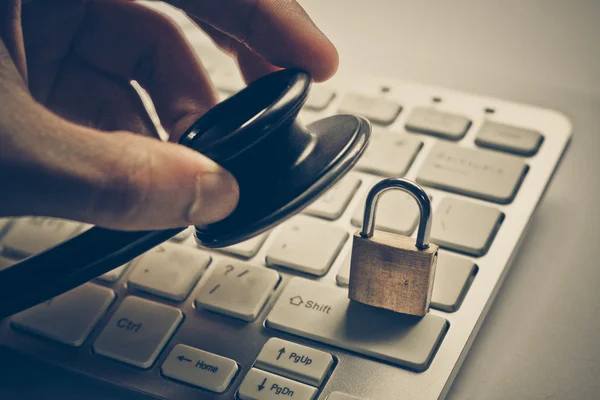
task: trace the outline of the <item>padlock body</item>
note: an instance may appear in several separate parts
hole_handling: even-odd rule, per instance
[[[389,233],[376,230],[371,238],[363,238],[358,231],[354,234],[349,281],[349,299],[371,306],[410,315],[423,316],[428,312],[433,288],[438,251],[438,246],[431,243],[427,249],[421,251],[416,247],[414,238]]]

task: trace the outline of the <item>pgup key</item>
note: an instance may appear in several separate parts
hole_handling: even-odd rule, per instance
[[[390,178],[378,182],[368,193],[364,214],[363,227],[354,234],[350,270],[348,295],[351,300],[371,306],[409,315],[423,316],[427,314],[431,298],[438,255],[438,246],[429,242],[432,220],[431,204],[428,196],[420,186],[406,179]],[[417,202],[421,213],[416,243],[411,238],[386,232],[375,230],[375,213],[378,201],[382,195],[390,189],[400,189],[408,192]]]
[[[333,365],[333,357],[329,353],[285,340],[277,338],[270,338],[265,345],[257,357],[255,364],[257,368],[317,387],[321,385]]]

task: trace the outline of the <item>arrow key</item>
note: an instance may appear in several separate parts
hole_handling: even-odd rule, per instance
[[[334,360],[330,354],[322,351],[277,338],[271,338],[264,346],[259,354],[255,363],[256,367],[296,380],[315,386],[320,386],[330,370]]]
[[[199,387],[218,393],[224,392],[229,386],[239,369],[238,364],[233,360],[211,353],[182,344],[177,344],[173,349],[163,364],[161,370],[162,374],[167,377]]]
[[[314,399],[317,392],[316,388],[264,371],[254,368],[252,368],[246,376],[239,389],[237,397],[241,400],[266,400],[287,398],[298,400],[310,400]]]

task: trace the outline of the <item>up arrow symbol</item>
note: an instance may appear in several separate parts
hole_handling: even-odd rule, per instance
[[[285,348],[282,348],[278,351],[279,353],[276,359],[277,360],[279,360],[281,356],[281,355],[285,353]]]

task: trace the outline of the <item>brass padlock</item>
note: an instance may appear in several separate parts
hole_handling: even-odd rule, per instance
[[[387,178],[375,184],[368,194],[365,205],[363,227],[354,234],[351,261],[348,296],[352,300],[368,305],[410,315],[423,316],[428,312],[433,286],[438,254],[438,246],[429,242],[432,219],[431,205],[429,197],[422,188],[410,180],[397,178]],[[391,189],[400,189],[410,194],[418,203],[420,211],[420,218],[416,241],[408,237],[381,231],[374,229],[376,208],[381,195]]]

